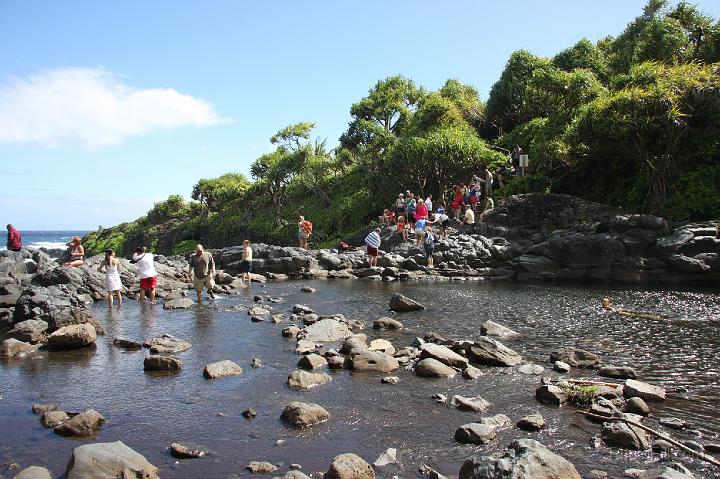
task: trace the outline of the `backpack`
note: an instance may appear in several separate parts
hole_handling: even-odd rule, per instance
[[[425,244],[429,246],[430,247],[434,246],[435,238],[435,234],[432,232],[428,231],[425,235]]]
[[[305,232],[309,235],[312,234],[313,230],[313,225],[311,221],[305,220],[303,223],[303,228]]]

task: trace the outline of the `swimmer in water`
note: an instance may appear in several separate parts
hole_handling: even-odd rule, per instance
[[[631,311],[625,310],[621,308],[617,308],[613,307],[609,298],[605,297],[601,301],[601,306],[603,310],[623,316],[633,318],[639,319],[658,320],[665,320],[662,316],[650,313]]]

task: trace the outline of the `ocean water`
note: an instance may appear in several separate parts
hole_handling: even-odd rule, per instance
[[[82,230],[48,231],[44,230],[32,231],[26,231],[20,230],[22,237],[24,247],[38,248],[42,247],[50,249],[54,249],[58,248],[62,249],[66,248],[66,243],[75,236],[85,236],[90,231]],[[6,250],[6,237],[5,235],[0,246],[0,250]]]

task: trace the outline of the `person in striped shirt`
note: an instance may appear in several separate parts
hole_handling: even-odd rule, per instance
[[[366,236],[365,241],[369,258],[368,259],[369,267],[377,266],[378,255],[378,251],[381,242],[380,235],[381,230],[378,228],[373,231]]]

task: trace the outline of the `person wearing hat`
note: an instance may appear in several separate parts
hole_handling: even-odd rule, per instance
[[[403,193],[400,193],[397,198],[395,204],[395,211],[397,216],[403,216],[405,212],[405,201]]]
[[[445,212],[443,207],[438,208],[433,220],[426,223],[431,224],[438,224],[440,229],[439,233],[441,237],[442,236],[447,236],[447,227],[449,226],[450,220],[449,216]]]

